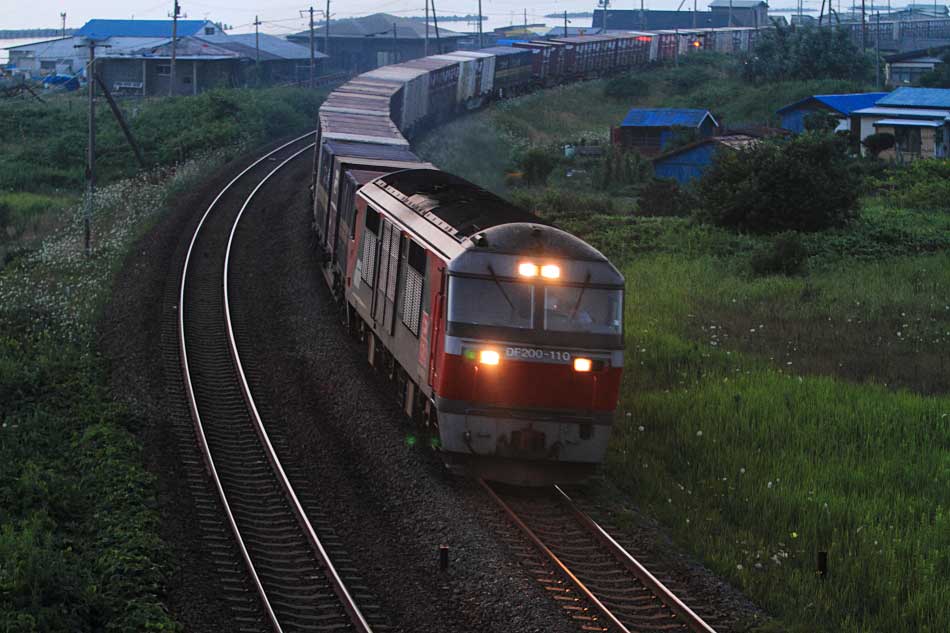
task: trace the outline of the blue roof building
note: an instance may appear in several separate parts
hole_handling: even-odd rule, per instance
[[[612,132],[612,142],[625,148],[636,149],[644,154],[653,155],[660,153],[669,143],[678,131],[690,131],[700,138],[712,137],[719,125],[709,110],[699,109],[648,108],[632,108],[619,126]]]
[[[172,38],[173,20],[129,20],[107,19],[94,19],[89,21],[78,30],[74,35],[95,40],[103,40],[115,37]],[[222,32],[214,23],[204,20],[178,20],[177,31],[177,37],[218,35]]]
[[[734,134],[726,136],[717,136],[709,138],[672,150],[653,159],[654,173],[657,178],[675,180],[681,185],[685,185],[692,180],[701,177],[712,161],[717,152],[727,150],[737,150],[747,147],[756,141],[754,137],[743,134]]]
[[[945,110],[950,109],[950,89],[930,88],[899,87],[874,105],[893,107],[932,108]]]
[[[776,112],[781,117],[781,127],[792,132],[799,133],[805,131],[805,119],[810,115],[820,110],[839,117],[839,130],[850,130],[850,116],[854,111],[873,106],[889,94],[885,92],[874,92],[872,93],[860,93],[821,95],[814,95],[783,107]]]

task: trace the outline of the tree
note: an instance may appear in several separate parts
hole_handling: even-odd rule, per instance
[[[948,51],[942,57],[943,63],[936,65],[933,70],[920,77],[920,85],[924,87],[937,88],[950,88],[950,51]]]
[[[893,134],[881,132],[872,134],[865,138],[862,143],[875,158],[883,151],[894,147],[895,143],[895,138]]]
[[[823,133],[833,133],[840,123],[839,118],[833,114],[825,110],[817,110],[804,117],[804,126],[805,130]]]
[[[807,132],[795,138],[761,141],[743,150],[719,151],[698,185],[699,219],[740,231],[767,233],[787,231],[815,231],[843,224],[855,216],[860,192],[860,180],[850,167],[847,141],[836,136]]]
[[[776,23],[775,28],[762,33],[757,40],[751,55],[744,61],[744,76],[754,82],[787,80],[830,79],[864,80],[869,78],[873,67],[872,60],[868,54],[862,53],[852,41],[846,30],[810,27],[786,27]]]
[[[549,175],[556,165],[558,160],[549,153],[549,152],[539,148],[531,148],[521,156],[517,162],[520,170],[523,174],[523,181],[527,184],[545,184]]]

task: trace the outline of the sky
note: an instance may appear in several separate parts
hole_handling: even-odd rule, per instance
[[[5,7],[0,13],[0,29],[35,28],[55,28],[61,24],[60,13],[67,12],[67,27],[79,27],[90,18],[137,19],[167,19],[174,0],[85,0],[81,2],[58,0],[34,0],[30,2],[3,0]],[[260,16],[262,31],[278,35],[302,31],[307,22],[298,12],[310,6],[306,2],[294,3],[281,0],[266,2],[254,0],[180,0],[181,10],[190,19],[209,19],[235,26],[233,33],[253,31],[254,15]],[[483,12],[489,19],[488,26],[495,27],[524,21],[523,11],[527,8],[529,22],[545,22],[543,14],[564,11],[585,11],[594,9],[597,0],[482,0]],[[426,0],[331,0],[330,14],[336,18],[384,12],[400,15],[423,15]],[[435,4],[439,14],[477,14],[477,0],[437,0]],[[676,9],[680,0],[644,0],[645,7],[651,9]],[[611,8],[640,8],[639,0],[611,3]],[[464,23],[447,23],[445,28],[465,30]],[[795,4],[795,0],[772,0],[774,6]],[[326,0],[309,0],[317,2],[313,8],[323,11]],[[589,19],[578,19],[571,23],[581,27],[589,24]],[[818,6],[821,0],[806,0],[806,6]],[[705,10],[709,0],[697,2],[699,10]],[[684,10],[692,7],[693,0],[684,0]]]

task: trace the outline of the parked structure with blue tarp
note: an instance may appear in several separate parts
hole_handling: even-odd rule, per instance
[[[676,149],[657,157],[653,161],[654,171],[656,178],[676,180],[680,185],[684,185],[693,180],[701,177],[712,161],[717,152],[724,150],[735,150],[743,148],[756,141],[755,137],[743,134],[711,137]]]
[[[715,134],[719,125],[709,110],[697,109],[648,108],[632,108],[618,127],[612,130],[612,143],[627,149],[636,149],[646,155],[655,155],[661,152],[673,139],[677,132],[692,134],[699,138],[707,138]]]
[[[871,93],[859,93],[820,95],[814,95],[783,107],[776,112],[781,117],[781,127],[791,132],[798,133],[805,131],[805,118],[817,112],[826,112],[839,118],[839,124],[836,131],[846,131],[850,129],[850,116],[854,111],[870,107],[890,93],[884,92],[875,92]]]

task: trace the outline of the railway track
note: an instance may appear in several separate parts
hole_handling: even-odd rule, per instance
[[[228,276],[239,272],[239,263],[231,260],[231,247],[239,221],[271,177],[309,154],[314,144],[312,132],[280,146],[250,165],[222,189],[202,217],[188,247],[180,283],[177,333],[185,390],[200,451],[250,581],[259,596],[263,616],[240,618],[241,630],[308,631],[351,631],[366,633],[388,629],[380,610],[352,568],[335,568],[333,560],[347,562],[328,521],[319,517],[312,523],[303,509],[268,436],[251,393],[232,327],[231,310],[254,298],[229,295]]]
[[[534,575],[584,631],[614,631],[624,633],[655,631],[679,631],[697,633],[715,633],[714,629],[688,607],[596,523],[576,506],[567,494],[557,486],[540,491],[510,488],[481,481],[482,486],[535,548],[544,565],[528,564]]]

